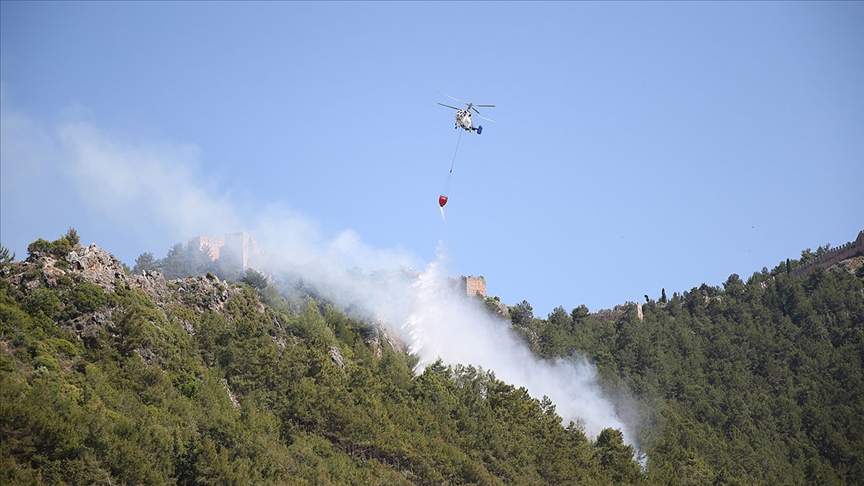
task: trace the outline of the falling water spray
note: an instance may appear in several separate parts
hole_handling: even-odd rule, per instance
[[[572,421],[582,425],[587,436],[596,437],[604,427],[622,430],[626,442],[633,444],[632,437],[625,424],[617,415],[614,406],[602,393],[597,383],[595,368],[586,359],[562,360],[551,362],[537,359],[524,342],[515,336],[510,328],[510,323],[500,317],[491,315],[482,305],[456,291],[453,280],[446,276],[445,268],[447,259],[439,250],[438,258],[427,265],[407,293],[409,308],[401,330],[411,352],[418,358],[417,374],[439,358],[448,364],[472,365],[493,371],[498,379],[525,388],[534,397],[548,397],[556,405],[556,411],[566,424]]]

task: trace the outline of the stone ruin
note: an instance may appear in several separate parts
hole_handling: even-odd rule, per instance
[[[471,297],[479,295],[480,297],[487,298],[487,293],[486,282],[484,276],[473,277],[475,276],[461,276],[457,284],[459,291]]]

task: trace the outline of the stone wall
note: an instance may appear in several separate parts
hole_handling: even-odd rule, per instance
[[[241,269],[246,269],[253,265],[257,258],[261,257],[263,253],[254,238],[243,232],[237,233],[226,233],[224,239],[220,239],[204,235],[199,235],[189,239],[188,244],[189,248],[197,248],[203,252],[213,261],[217,260],[224,253],[229,253],[236,256],[240,265]]]
[[[864,255],[864,230],[861,230],[854,242],[849,242],[839,247],[829,250],[818,257],[808,262],[793,269],[791,274],[798,275],[803,275],[819,268],[825,268],[852,257]]]
[[[476,277],[472,276],[461,276],[459,282],[459,290],[469,296],[479,295],[484,298],[487,297],[486,282],[483,276]]]
[[[211,261],[217,260],[220,256],[221,250],[225,244],[223,240],[204,235],[200,235],[194,237],[189,240],[188,245],[189,248],[195,248],[207,254]]]
[[[248,269],[256,257],[260,256],[261,251],[259,248],[255,239],[249,235],[243,232],[226,234],[225,237],[225,248],[231,252],[240,259],[241,269]]]

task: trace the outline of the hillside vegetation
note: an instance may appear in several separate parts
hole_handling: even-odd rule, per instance
[[[33,242],[27,261],[2,265],[0,278],[0,484],[593,484],[638,483],[643,475],[618,430],[606,430],[595,440],[588,440],[578,426],[563,427],[552,405],[496,379],[491,372],[436,363],[414,377],[411,357],[393,350],[382,330],[354,321],[322,301],[308,298],[297,311],[282,300],[266,306],[253,286],[230,286],[213,275],[167,281],[159,274],[127,275],[121,263],[97,247],[83,248],[66,239]]]
[[[210,274],[166,281],[163,275],[177,270],[163,259],[139,258],[134,272],[95,245],[81,248],[73,229],[64,238],[31,243],[27,260],[19,263],[0,251],[0,484],[827,484],[861,484],[864,479],[864,288],[861,258],[796,277],[791,271],[811,254],[743,280],[734,274],[719,287],[703,285],[683,293],[592,314],[583,305],[568,312],[561,306],[544,319],[534,317],[528,301],[506,308],[515,329],[539,357],[586,356],[597,366],[606,393],[630,398],[640,420],[637,435],[648,466],[642,470],[618,430],[606,429],[596,438],[587,438],[578,424],[563,425],[552,403],[497,379],[492,371],[438,362],[416,375],[413,360],[385,330],[349,316],[318,297],[294,288],[289,302],[264,277],[251,271],[235,285]],[[495,299],[487,299],[490,312],[502,311]]]
[[[544,320],[533,318],[527,301],[511,308],[522,333],[538,355],[549,357],[581,352],[598,366],[605,389],[633,392],[642,414],[641,444],[648,457],[648,480],[662,484],[864,484],[864,285],[864,258],[859,257],[799,277],[789,273],[801,262],[793,260],[753,275],[745,282],[733,273],[720,288],[704,285],[667,300],[664,290],[660,300],[622,306],[607,314],[591,315],[583,306],[568,312],[558,307]],[[802,261],[813,256],[805,250]]]

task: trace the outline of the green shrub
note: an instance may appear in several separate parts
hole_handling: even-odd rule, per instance
[[[54,357],[46,354],[39,354],[34,358],[33,362],[34,368],[38,369],[41,367],[43,367],[50,371],[59,371],[59,365]]]
[[[62,260],[77,246],[80,239],[74,229],[70,228],[70,231],[64,236],[51,242],[41,238],[33,242],[28,245],[28,255],[37,257],[49,255],[53,256],[58,259]]]
[[[53,319],[60,316],[63,311],[64,307],[58,291],[43,287],[39,287],[24,299],[23,307],[30,315],[35,316],[41,312],[50,319]]]
[[[28,253],[28,256],[40,256],[44,254],[50,254],[53,247],[50,241],[48,241],[41,238],[29,244],[27,249]]]
[[[57,338],[52,338],[47,341],[49,345],[53,347],[57,352],[62,352],[67,358],[71,358],[80,354],[80,352],[76,345],[69,341],[65,339]]]
[[[90,313],[95,311],[103,305],[109,300],[108,294],[103,291],[101,287],[88,282],[84,282],[74,287],[71,292],[69,300],[80,313]]]
[[[4,354],[5,353],[0,352],[0,373],[10,373],[14,372],[16,368],[14,362]]]

